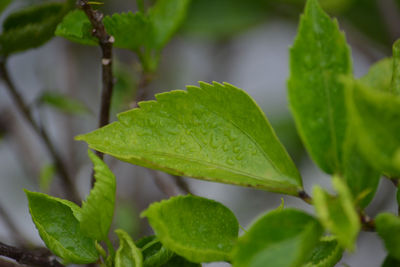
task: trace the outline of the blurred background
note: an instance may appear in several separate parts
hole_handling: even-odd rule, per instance
[[[286,83],[288,76],[288,50],[296,34],[300,14],[304,6],[304,0],[192,0],[185,20],[178,32],[162,52],[159,66],[145,87],[145,99],[153,99],[155,93],[177,89],[184,89],[186,85],[196,85],[198,81],[213,82],[228,82],[247,91],[256,101],[264,111],[301,172],[306,190],[311,193],[313,184],[320,184],[330,189],[330,177],[324,174],[315,166],[306,153],[298,136],[288,108],[286,94]],[[101,54],[99,47],[89,47],[73,43],[56,36],[43,47],[10,56],[8,64],[10,73],[20,93],[33,111],[34,118],[47,130],[76,182],[82,198],[90,191],[90,176],[92,166],[87,156],[87,144],[75,141],[73,136],[93,130],[97,127],[97,116],[100,103],[101,78],[100,67]],[[5,88],[4,83],[0,83],[0,241],[14,245],[25,244],[42,245],[41,241],[31,220],[23,188],[47,192],[56,196],[63,196],[60,180],[55,173],[52,161],[39,138],[28,125]],[[391,45],[400,35],[400,0],[321,0],[322,5],[333,16],[337,17],[351,47],[356,77],[364,75],[371,64],[380,59],[391,55]],[[152,233],[145,220],[139,218],[139,214],[151,203],[182,192],[170,176],[125,163],[106,156],[105,160],[117,177],[118,203],[113,227],[126,229],[135,239]],[[185,180],[193,193],[219,201],[233,210],[242,226],[246,227],[251,221],[264,212],[279,206],[283,197],[286,206],[298,207],[312,213],[314,209],[296,198],[245,188],[201,181],[187,178]],[[112,120],[116,120],[117,113],[135,106],[141,70],[137,57],[129,51],[115,49],[115,59],[114,70],[116,81],[112,107]],[[375,233],[360,232],[356,253],[346,254],[338,266],[379,267],[386,255],[383,244]],[[372,216],[381,210],[396,211],[394,187],[383,179],[375,198],[366,211]],[[136,10],[135,0],[115,0],[106,2],[100,9],[106,14]],[[46,2],[37,0],[14,0],[2,15],[0,21],[12,12],[26,6]],[[230,266],[225,263],[214,263],[206,266]],[[152,1],[145,1],[150,6]]]

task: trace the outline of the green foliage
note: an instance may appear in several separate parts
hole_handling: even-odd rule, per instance
[[[149,20],[146,16],[139,12],[135,13],[129,12],[128,13],[114,14],[111,16],[106,16],[103,21],[108,33],[112,35],[115,39],[114,46],[120,48],[128,49],[136,52],[140,52],[139,48],[148,42]]]
[[[301,19],[297,37],[290,51],[290,78],[288,82],[288,90],[290,106],[301,137],[312,158],[324,171],[330,174],[337,173],[341,168],[342,154],[346,125],[346,115],[344,85],[337,79],[342,75],[351,74],[352,68],[349,48],[346,43],[344,35],[340,32],[336,20],[332,21],[323,11],[316,0],[309,0],[306,5],[305,12]]]
[[[96,240],[106,240],[112,222],[114,211],[116,188],[116,182],[115,177],[106,164],[93,153],[94,152],[89,151],[89,156],[94,166],[94,177],[96,181],[92,190],[86,200],[82,204],[80,220],[82,231],[88,236]]]
[[[41,168],[39,176],[39,186],[41,191],[45,193],[47,193],[49,190],[51,183],[52,182],[57,170],[54,164],[46,164]]]
[[[223,261],[230,260],[230,254],[237,239],[239,226],[237,220],[234,215],[228,208],[217,202],[203,198],[189,195],[174,197],[168,200],[153,204],[141,215],[147,217],[157,236],[165,247],[193,262],[201,263],[202,262]]]
[[[307,260],[323,232],[322,228],[316,219],[306,213],[292,209],[279,209],[269,212],[254,222],[248,231],[239,239],[238,244],[234,252],[233,261],[233,266],[238,267],[259,267],[268,266],[281,267],[285,266],[289,267],[300,266]]]
[[[143,257],[141,251],[135,245],[133,241],[129,235],[125,232],[120,229],[115,231],[118,235],[120,244],[118,250],[116,251],[115,262],[115,267],[142,267],[143,265]]]
[[[62,19],[67,9],[67,5],[55,2],[51,2],[38,5],[32,6],[15,12],[9,15],[3,22],[3,31],[0,37],[0,54],[4,56],[14,53],[41,46],[52,38],[57,25]]]
[[[86,45],[91,45],[93,46],[98,45],[98,39],[92,35],[92,26],[89,20],[85,14],[82,10],[73,10],[64,17],[61,23],[59,23],[56,29],[55,34],[57,36],[63,37],[71,41]]]
[[[137,246],[142,249],[143,256],[144,258],[144,262],[143,266],[148,267],[173,267],[177,266],[188,267],[200,267],[200,264],[190,262],[184,258],[174,253],[163,246],[156,236],[149,236],[143,238],[137,242]]]
[[[44,104],[49,106],[66,113],[76,115],[85,114],[89,112],[88,108],[82,103],[77,100],[74,99],[60,93],[55,92],[51,91],[44,91],[41,95],[38,100],[40,104]]]
[[[315,186],[313,191],[315,208],[322,225],[328,230],[336,236],[338,241],[341,246],[352,251],[354,248],[356,239],[361,227],[358,216],[353,203],[351,193],[344,182],[338,177],[334,177],[332,181],[334,188],[338,192],[338,196],[331,196],[321,188],[319,186]]]
[[[336,239],[332,236],[326,236],[321,238],[321,239],[317,245],[314,249],[310,257],[307,262],[303,267],[334,267],[339,261],[342,258],[343,250],[339,245]]]
[[[92,148],[127,162],[165,171],[172,174],[189,176],[195,178],[258,188],[295,195],[302,189],[301,178],[294,164],[279,141],[265,116],[253,100],[243,91],[231,85],[215,83],[211,84],[200,83],[200,87],[188,86],[187,92],[179,90],[156,95],[157,101],[140,102],[140,109],[135,109],[119,114],[119,121],[87,134],[79,136],[75,139],[86,141]]]
[[[96,261],[98,256],[95,246],[95,241],[87,236],[81,231],[79,221],[75,217],[71,206],[75,206],[74,209],[79,209],[80,208],[71,202],[62,201],[44,194],[26,191],[29,202],[29,208],[32,218],[32,219],[36,226],[42,239],[46,245],[53,253],[62,258],[65,262],[72,263],[90,263]]]
[[[381,91],[389,92],[391,89],[392,72],[393,66],[393,60],[390,58],[386,58],[377,62],[371,67],[366,75],[360,78],[360,81],[374,89]]]
[[[383,265],[382,263],[382,267],[393,267],[400,266],[400,260],[397,260],[389,255],[385,258]]]
[[[392,214],[388,213],[380,213],[376,218],[375,222],[377,231],[379,235],[383,240],[386,248],[390,255],[392,257],[398,261],[400,261],[400,218]]]
[[[392,93],[374,90],[361,82],[348,80],[347,105],[358,141],[358,145],[365,158],[378,170],[387,174],[395,176],[400,174],[400,166],[399,162],[400,158],[400,136],[392,133],[400,132],[400,97],[390,94]]]

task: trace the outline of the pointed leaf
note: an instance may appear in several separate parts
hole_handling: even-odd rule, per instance
[[[337,241],[334,237],[330,236],[326,236],[322,238],[314,249],[310,258],[307,262],[303,267],[334,267],[340,260],[342,258],[343,250],[339,245]]]
[[[375,221],[376,225],[376,229],[379,235],[383,240],[387,251],[389,252],[390,256],[397,260],[400,260],[400,218],[392,214],[388,213],[381,213],[376,217]]]
[[[94,46],[98,45],[98,39],[92,35],[92,26],[89,20],[85,14],[82,10],[73,10],[65,16],[61,23],[57,27],[55,34],[57,36],[63,37],[73,42],[76,42],[85,45],[90,45]]]
[[[149,20],[151,24],[152,32],[152,48],[161,49],[169,41],[172,36],[177,30],[184,20],[186,16],[186,13],[190,0],[158,0],[155,4],[149,11]]]
[[[147,17],[139,12],[134,13],[130,12],[125,13],[120,14],[116,13],[111,16],[107,16],[102,20],[105,26],[108,33],[112,35],[115,39],[114,46],[120,48],[128,49],[138,53],[139,48],[146,44],[149,40],[150,25]]]
[[[266,266],[283,267],[290,267],[301,266],[304,261],[310,256],[313,249],[316,246],[323,231],[322,227],[316,219],[306,213],[292,209],[278,209],[264,215],[256,221],[244,235],[240,237],[234,252],[233,261],[233,266],[238,267],[262,267]]]
[[[201,83],[199,87],[189,86],[187,92],[179,90],[156,95],[157,101],[142,102],[139,109],[135,109],[119,114],[119,121],[87,134],[79,136],[75,139],[86,141],[92,148],[127,162],[168,172],[172,174],[183,175],[206,180],[259,188],[271,191],[295,195],[302,187],[301,179],[297,169],[278,139],[262,111],[245,92],[231,85],[215,83],[211,84]]]
[[[9,15],[5,20],[3,24],[3,32],[0,36],[0,54],[7,55],[14,53],[41,46],[52,38],[57,25],[62,19],[66,11],[67,7],[60,3],[55,2],[51,3],[47,3],[33,6],[17,11]]]
[[[351,74],[352,66],[349,49],[344,36],[339,30],[336,20],[331,20],[327,14],[320,7],[317,0],[309,0],[306,5],[305,12],[301,19],[297,37],[290,51],[290,78],[288,82],[288,91],[290,106],[301,137],[311,156],[321,169],[330,174],[339,172],[346,126],[346,116],[344,86],[339,79],[340,75]]]
[[[346,79],[346,83],[349,89],[347,95],[347,107],[351,122],[355,130],[355,135],[357,138],[358,146],[363,155],[369,162],[373,166],[378,170],[390,176],[396,176],[400,175],[400,135],[396,134],[400,131],[400,97],[387,92],[383,92],[375,90],[358,81],[354,81],[350,79]]]
[[[229,260],[231,251],[238,237],[238,222],[234,215],[228,208],[217,202],[199,197],[189,195],[176,197],[153,204],[141,215],[147,217],[157,236],[165,247],[195,263]]]
[[[336,197],[331,196],[319,186],[315,186],[313,191],[314,193],[314,206],[320,220],[324,227],[336,236],[338,241],[341,246],[351,251],[354,250],[356,239],[361,228],[358,216],[354,206],[351,194],[346,185],[339,177],[335,176],[332,180],[334,188],[338,192],[338,196]]]
[[[393,67],[393,60],[390,58],[386,58],[377,62],[371,66],[367,74],[359,79],[361,82],[377,90],[382,91],[388,92],[391,90],[391,86]]]
[[[120,229],[119,229],[115,231],[119,237],[120,243],[118,250],[116,251],[115,260],[115,267],[142,267],[143,265],[143,259],[142,252],[135,245],[133,241],[129,235],[127,233]]]
[[[82,264],[95,262],[98,258],[98,254],[95,247],[95,241],[92,239],[86,236],[81,232],[79,222],[75,217],[72,209],[79,210],[78,206],[71,202],[68,203],[66,200],[60,201],[57,198],[51,197],[45,194],[26,191],[29,203],[29,207],[32,219],[36,226],[42,239],[50,250],[56,255],[60,257],[66,262]]]
[[[112,222],[115,204],[116,184],[115,177],[106,164],[91,151],[89,149],[89,156],[94,166],[94,176],[96,181],[92,190],[86,200],[82,203],[80,222],[82,231],[88,236],[96,240],[106,240]]]

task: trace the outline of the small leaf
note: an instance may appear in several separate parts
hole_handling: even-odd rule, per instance
[[[82,264],[95,262],[98,258],[98,254],[95,247],[95,241],[81,233],[79,222],[75,217],[73,211],[79,210],[78,206],[71,202],[51,197],[45,194],[32,192],[25,190],[29,203],[29,207],[32,219],[36,226],[42,239],[50,250],[56,255],[62,258],[65,262],[70,263]]]
[[[359,79],[363,83],[377,90],[382,91],[388,92],[391,90],[391,86],[393,67],[393,60],[390,58],[385,58],[372,65],[369,70],[367,74]]]
[[[383,240],[387,251],[389,252],[390,256],[397,260],[400,260],[400,218],[392,214],[388,213],[381,213],[376,217],[375,221],[376,225],[376,229],[379,235]]]
[[[81,230],[88,236],[96,240],[106,240],[112,221],[114,212],[116,188],[116,184],[115,177],[106,164],[91,151],[89,149],[89,156],[94,165],[94,176],[96,181],[92,190],[86,200],[82,204],[80,221],[81,225]]]
[[[46,164],[41,168],[39,178],[39,186],[41,191],[46,193],[49,191],[50,185],[53,180],[54,176],[57,171],[56,166],[53,164]]]
[[[56,92],[46,91],[44,92],[43,92],[38,101],[42,104],[45,104],[52,107],[57,109],[66,113],[78,115],[79,114],[85,114],[89,112],[88,108],[83,104],[77,100],[74,99],[62,94]]]
[[[338,177],[334,176],[332,180],[333,185],[338,194],[336,197],[331,196],[319,186],[315,186],[313,191],[314,193],[314,204],[316,212],[322,224],[328,230],[337,237],[338,243],[343,247],[353,252],[355,246],[355,242],[361,227],[357,213],[354,206],[351,194],[345,183]]]
[[[184,20],[186,16],[186,12],[190,1],[188,0],[158,0],[155,4],[149,11],[149,20],[151,24],[152,34],[152,48],[156,49],[160,49],[170,40],[172,36],[177,30]]]
[[[265,116],[253,100],[243,91],[231,85],[215,83],[211,84],[200,83],[200,87],[189,86],[187,92],[179,90],[156,95],[157,101],[140,102],[140,108],[118,114],[119,121],[87,134],[76,137],[76,139],[86,141],[90,147],[124,161],[178,175],[183,175],[195,178],[245,186],[254,187],[276,192],[295,195],[303,188],[299,172],[278,139]]]
[[[72,11],[66,15],[62,21],[57,27],[55,34],[57,36],[63,37],[73,42],[76,42],[85,45],[90,45],[94,46],[98,45],[98,39],[92,35],[92,28],[91,24],[89,20],[83,11],[78,9]]]
[[[135,99],[135,94],[137,91],[137,85],[138,81],[131,74],[135,71],[131,66],[123,64],[123,63],[115,59],[113,66],[113,74],[116,81],[114,85],[112,99],[111,108],[113,113],[122,111],[127,109],[127,108]]]
[[[319,242],[312,252],[311,256],[307,262],[303,267],[334,267],[340,260],[342,258],[343,250],[338,244],[336,239],[332,236],[326,236],[321,238]]]
[[[343,35],[339,29],[336,20],[331,20],[327,14],[320,7],[317,0],[308,0],[304,14],[301,19],[297,37],[290,51],[290,77],[288,83],[288,92],[290,107],[301,137],[312,158],[324,172],[331,174],[338,172],[341,168],[342,147],[344,142],[346,126],[346,115],[344,87],[338,77],[352,73],[352,64],[350,56],[350,50]]]
[[[158,240],[156,236],[149,236],[143,238],[137,242],[137,247],[142,250],[143,258],[143,266],[148,267],[153,267],[162,266],[168,262],[174,255],[172,251],[164,247],[160,241]]]
[[[345,80],[348,89],[347,98],[347,107],[350,117],[350,121],[355,130],[354,134],[357,138],[358,146],[364,157],[376,169],[390,176],[396,176],[400,175],[400,159],[395,158],[400,154],[400,135],[396,134],[400,131],[400,97],[387,92],[383,92],[375,90],[358,81],[354,81],[350,79]]]
[[[201,267],[201,264],[193,263],[188,261],[184,258],[180,256],[175,254],[171,251],[165,248],[157,238],[156,236],[148,236],[141,239],[136,243],[137,247],[142,249],[143,259],[144,257],[143,264],[144,267],[178,267],[176,266],[183,267]]]
[[[0,36],[0,54],[7,55],[14,53],[41,46],[52,38],[57,25],[62,19],[67,9],[68,8],[61,3],[54,2],[52,3],[47,3],[33,6],[17,11],[9,15],[5,20],[3,24],[3,32]]]
[[[146,44],[149,40],[150,25],[146,16],[139,12],[134,13],[130,12],[118,14],[116,13],[111,16],[107,16],[102,20],[105,26],[108,33],[112,35],[115,39],[114,46],[120,48],[128,49],[135,52],[139,52],[139,48]]]
[[[131,238],[127,233],[120,229],[119,229],[115,231],[119,237],[120,243],[118,250],[116,251],[115,262],[115,267],[142,267],[143,265],[143,257],[141,251],[135,245]]]
[[[244,235],[240,237],[234,252],[233,261],[233,266],[238,267],[259,267],[263,266],[286,267],[292,267],[301,266],[304,261],[310,256],[313,249],[318,243],[319,239],[323,232],[323,229],[317,220],[304,212],[292,209],[279,209],[268,213],[256,220],[250,228]]]
[[[150,224],[158,237],[164,246],[179,255],[184,257],[189,260],[196,263],[218,261],[225,261],[230,259],[230,253],[237,239],[239,226],[237,220],[232,212],[220,203],[214,201],[199,197],[189,195],[176,197],[153,204],[141,214],[148,218]]]

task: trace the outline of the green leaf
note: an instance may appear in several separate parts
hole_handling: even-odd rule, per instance
[[[306,5],[305,12],[301,19],[297,37],[290,51],[290,77],[288,83],[288,91],[290,106],[301,137],[311,156],[321,169],[330,174],[337,172],[341,169],[342,148],[344,143],[346,124],[345,89],[338,77],[352,73],[352,66],[349,49],[344,36],[339,30],[336,20],[331,20],[327,14],[320,7],[317,0],[309,0]]]
[[[163,246],[161,242],[157,238],[156,236],[149,236],[143,238],[137,242],[137,247],[142,250],[143,258],[143,266],[148,267],[153,267],[162,266],[168,262],[174,255],[172,251]]]
[[[379,184],[380,176],[380,172],[376,171],[362,155],[357,145],[357,136],[351,126],[348,129],[346,140],[344,144],[343,167],[343,177],[357,204],[364,209],[372,200]]]
[[[139,52],[139,48],[146,44],[149,40],[150,25],[147,17],[139,12],[134,13],[130,12],[118,14],[116,13],[111,16],[107,16],[102,20],[108,33],[112,35],[115,39],[114,46],[120,48],[127,49],[131,50],[135,52]]]
[[[73,42],[76,42],[84,45],[88,45],[97,46],[98,44],[98,39],[92,35],[92,26],[89,20],[83,11],[78,9],[72,11],[66,15],[62,21],[57,27],[55,34],[57,36],[63,37]]]
[[[46,164],[41,168],[39,178],[39,186],[41,191],[47,193],[49,190],[51,183],[53,180],[55,173],[56,175],[57,170],[56,166],[53,164]]]
[[[184,20],[186,16],[186,13],[190,0],[157,0],[154,6],[148,11],[149,20],[151,24],[152,34],[152,48],[159,50],[170,40],[172,36],[177,30]]]
[[[91,151],[89,149],[89,156],[94,165],[94,176],[96,181],[92,190],[86,200],[82,204],[80,221],[81,225],[81,230],[88,236],[96,240],[106,240],[112,222],[115,204],[116,184],[115,177],[106,164]]]
[[[312,252],[311,256],[307,262],[303,267],[334,267],[340,260],[342,258],[343,250],[338,244],[336,238],[332,236],[326,236],[321,238],[319,242]]]
[[[384,91],[388,92],[391,90],[391,86],[393,67],[393,60],[390,58],[386,58],[377,62],[373,65],[370,68],[367,74],[364,76],[360,78],[360,81],[365,84],[371,87],[380,91]]]
[[[400,175],[400,136],[397,134],[400,130],[400,97],[387,92],[383,92],[375,90],[358,81],[354,81],[350,79],[345,79],[348,88],[347,99],[347,107],[351,122],[355,130],[354,134],[357,138],[358,147],[365,157],[374,168],[390,176],[396,176]]]
[[[153,204],[146,210],[141,215],[147,217],[157,236],[165,247],[195,263],[218,261],[226,261],[230,259],[230,254],[238,236],[238,222],[234,215],[228,208],[217,202],[199,197],[189,195],[187,196],[179,196]]]
[[[76,137],[76,139],[85,141],[94,149],[131,163],[164,171],[172,174],[189,176],[195,178],[219,182],[259,188],[271,191],[295,195],[302,189],[302,182],[297,169],[279,141],[265,116],[253,100],[243,91],[227,83],[223,84],[216,83],[210,84],[200,83],[200,87],[189,86],[187,92],[179,90],[156,95],[157,101],[140,102],[140,109],[135,109],[119,114],[119,121],[87,134]]]
[[[137,79],[132,76],[134,70],[133,66],[128,65],[124,64],[116,59],[115,58],[113,66],[113,74],[116,81],[114,85],[112,99],[111,108],[113,113],[122,111],[127,109],[127,108],[135,99],[135,94],[137,91],[137,83],[138,83]]]
[[[390,256],[396,259],[396,260],[400,260],[400,218],[392,214],[388,213],[381,213],[375,218],[376,229],[379,235],[383,240],[387,251],[389,252]]]
[[[301,266],[309,257],[314,248],[318,243],[319,239],[323,232],[322,228],[318,221],[313,217],[301,211],[293,209],[278,209],[264,215],[256,221],[244,235],[240,237],[234,252],[233,261],[233,266],[238,267],[262,267],[266,266],[283,267],[289,267]]]
[[[78,115],[81,114],[85,114],[89,112],[88,108],[83,104],[79,101],[57,92],[48,91],[44,91],[38,100],[40,104],[45,104],[66,113]]]
[[[120,243],[118,250],[116,251],[115,262],[115,267],[142,267],[143,265],[143,257],[141,251],[135,245],[131,238],[127,233],[120,229],[119,229],[115,231],[119,237]]]
[[[189,262],[184,258],[180,256],[175,254],[170,250],[164,247],[160,241],[158,240],[156,236],[148,236],[141,239],[136,243],[137,247],[142,249],[143,259],[144,257],[143,264],[144,267],[177,267],[175,266],[184,267],[201,267],[201,264]]]
[[[14,53],[41,46],[52,38],[57,25],[62,19],[67,8],[61,3],[54,2],[52,3],[47,3],[33,6],[17,11],[9,15],[5,20],[3,24],[3,32],[0,36],[0,54],[7,55]]]
[[[95,241],[81,233],[79,222],[74,215],[73,210],[79,210],[78,206],[71,202],[51,197],[45,194],[32,192],[25,190],[29,203],[29,207],[32,219],[36,226],[42,239],[50,250],[56,255],[60,257],[67,263],[71,263],[82,264],[95,262],[98,258],[98,254],[95,247]]]
[[[355,242],[361,227],[357,213],[354,206],[351,194],[345,183],[338,177],[334,176],[332,180],[333,185],[339,196],[331,196],[319,186],[315,186],[313,191],[314,195],[314,204],[316,212],[322,224],[328,230],[337,237],[338,243],[343,247],[353,252],[355,246]]]

